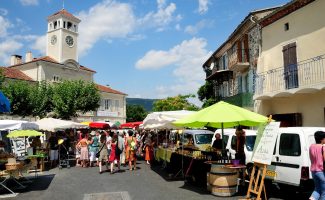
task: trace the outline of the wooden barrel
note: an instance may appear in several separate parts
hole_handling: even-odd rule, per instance
[[[209,182],[209,178],[210,174],[211,173],[207,172],[207,191],[211,192],[212,191],[212,187],[210,183]]]
[[[211,169],[208,179],[209,177],[208,181],[211,186],[211,191],[213,195],[226,197],[224,196],[232,196],[236,193],[237,185],[237,180],[239,176],[239,175],[236,169],[232,169],[224,167],[224,165],[217,165],[213,164],[211,165]]]

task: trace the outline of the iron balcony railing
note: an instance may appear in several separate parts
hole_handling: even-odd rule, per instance
[[[325,83],[325,54],[310,59],[299,62],[299,63],[267,71],[256,75],[255,95],[260,96],[265,94],[274,93],[278,93],[297,88],[312,88],[317,85]]]
[[[252,108],[254,106],[253,95],[254,94],[250,93],[246,92],[248,93],[240,93],[233,96],[226,97],[222,97],[222,100],[228,103],[230,103],[234,105],[236,105],[240,107]]]

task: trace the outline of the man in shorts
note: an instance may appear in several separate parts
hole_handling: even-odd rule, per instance
[[[52,168],[57,165],[58,157],[58,139],[55,133],[51,133],[51,134],[48,140],[47,147],[49,150],[50,155],[51,167]]]

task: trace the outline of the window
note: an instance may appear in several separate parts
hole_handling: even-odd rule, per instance
[[[104,104],[104,110],[111,110],[112,100],[110,99],[105,99]]]
[[[70,30],[72,26],[72,23],[71,22],[67,22],[67,29]]]
[[[227,54],[224,54],[222,57],[222,69],[224,70],[228,69],[228,58]]]
[[[195,134],[195,138],[196,144],[211,144],[212,140],[213,134]]]
[[[248,151],[253,151],[255,143],[256,137],[257,136],[246,136],[246,142],[245,140],[246,147]]]
[[[57,27],[57,21],[55,21],[54,24],[54,29],[58,28]]]
[[[116,110],[117,112],[120,106],[119,105],[119,100],[115,100],[115,104]]]
[[[280,155],[289,156],[300,156],[301,154],[301,148],[300,139],[298,134],[289,134],[283,133],[282,135],[281,133],[280,140],[279,153]]]
[[[53,82],[57,82],[60,81],[60,77],[57,75],[53,75]]]
[[[289,23],[285,23],[284,26],[284,30],[287,31],[289,30]]]
[[[64,21],[63,24],[63,28],[66,28],[66,21]]]

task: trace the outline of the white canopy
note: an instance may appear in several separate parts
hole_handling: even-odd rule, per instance
[[[38,129],[41,130],[49,131],[54,132],[60,130],[72,128],[85,128],[89,126],[83,124],[71,121],[57,119],[51,118],[44,118],[34,122],[38,125]]]
[[[21,120],[0,120],[0,130],[17,130],[38,129],[38,127],[34,122],[30,122]]]
[[[145,119],[144,118],[143,125],[144,129],[176,129],[178,128],[171,123],[182,118],[190,114],[192,114],[196,112],[194,111],[181,110],[179,111],[170,111],[158,112],[154,112],[150,114],[149,113]]]

